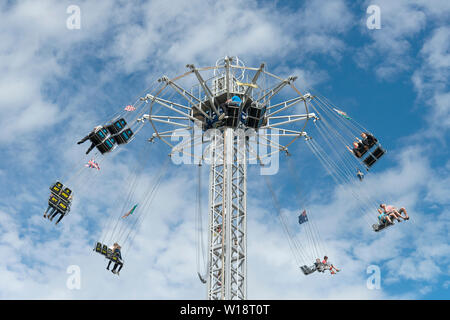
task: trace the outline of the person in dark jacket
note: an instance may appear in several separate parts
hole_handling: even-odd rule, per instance
[[[369,149],[375,144],[379,141],[374,137],[374,136],[369,133],[365,132],[361,133],[361,138],[364,139],[360,142],[364,145],[364,148]]]
[[[78,140],[77,144],[81,144],[88,140],[90,140],[98,131],[102,129],[102,126],[96,126],[89,134],[79,141]],[[94,142],[93,144],[92,142],[91,145],[86,152],[87,155],[95,146]]]
[[[361,158],[363,154],[364,150],[364,146],[362,143],[362,142],[355,141],[354,143],[353,141],[353,146],[352,150],[349,146],[346,146],[349,151],[354,154],[357,158]]]
[[[123,266],[123,261],[121,255],[121,250],[120,252],[121,247],[118,243],[114,243],[113,248],[112,246],[113,255],[117,256],[118,259],[113,268],[111,271],[112,271],[112,273],[120,275],[119,274],[119,273]],[[109,268],[112,262],[112,260],[110,260],[107,267],[107,270],[109,270]],[[119,265],[119,268],[116,272],[116,270]]]

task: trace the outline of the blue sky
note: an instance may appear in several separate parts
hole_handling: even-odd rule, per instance
[[[49,1],[10,1],[0,3],[0,142],[2,153],[0,168],[0,299],[204,299],[206,290],[197,278],[195,260],[195,169],[172,165],[142,226],[119,279],[105,270],[105,261],[91,251],[107,219],[118,214],[114,210],[124,193],[124,185],[132,167],[144,161],[143,177],[150,181],[160,169],[169,150],[162,142],[154,144],[148,158],[139,155],[144,139],[152,134],[150,125],[140,132],[140,137],[113,157],[104,158],[100,173],[86,172],[71,213],[58,228],[42,219],[50,183],[84,164],[85,145],[75,145],[89,130],[141,96],[162,74],[172,77],[185,72],[185,65],[209,66],[224,55],[237,55],[249,66],[258,66],[263,60],[274,74],[297,74],[299,87],[311,86],[377,135],[389,152],[366,178],[366,189],[398,206],[406,206],[413,220],[376,235],[360,220],[348,219],[354,201],[349,192],[351,186],[337,187],[305,146],[299,144],[293,149],[299,181],[289,178],[286,159],[282,156],[280,174],[271,177],[286,213],[294,217],[298,207],[296,188],[304,191],[302,200],[314,214],[333,261],[344,269],[336,277],[315,275],[306,278],[298,271],[267,192],[261,189],[262,178],[256,168],[251,168],[249,179],[248,237],[249,299],[449,299],[450,164],[448,148],[450,121],[449,69],[450,6],[448,1],[285,1],[170,1]],[[67,7],[73,3],[81,8],[81,30],[66,29]],[[66,286],[68,265],[79,265],[81,270],[81,290],[69,290]],[[367,7],[372,4],[380,6],[381,30],[370,30],[366,27]],[[366,268],[376,264],[381,270],[381,290],[368,290]]]

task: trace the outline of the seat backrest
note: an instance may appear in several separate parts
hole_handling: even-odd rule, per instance
[[[57,208],[57,207],[59,200],[57,197],[52,194],[51,193],[49,200],[49,205],[53,207],[53,208]]]
[[[55,184],[50,187],[50,190],[57,195],[59,195],[60,194],[63,187],[63,186],[60,182],[56,182]]]
[[[225,125],[230,127],[234,127],[238,125],[239,121],[239,106],[233,102],[230,102],[226,108],[225,111],[227,117],[225,121]]]
[[[116,139],[113,137],[107,138],[104,142],[97,146],[97,149],[103,154],[112,150],[113,149],[116,142]]]
[[[103,128],[96,132],[96,134],[99,139],[99,140],[104,141],[108,136],[108,131],[107,129],[103,127]]]
[[[90,137],[90,141],[96,145],[100,144],[108,138],[109,134],[108,130],[106,128],[102,127],[101,129],[96,132]]]
[[[376,161],[384,155],[386,151],[380,146],[382,145],[378,145],[378,147],[372,152],[370,154],[363,162],[367,165],[366,166],[370,168]]]
[[[246,124],[248,127],[253,128],[255,129],[259,127],[261,120],[262,113],[262,109],[255,107],[257,106],[251,105],[252,106],[248,107],[248,114]]]
[[[68,211],[69,207],[68,203],[62,200],[59,201],[57,206],[59,210],[63,213],[66,213]]]
[[[107,125],[107,129],[111,134],[112,135],[118,134],[119,133],[126,127],[127,123],[124,118],[120,118],[120,119],[115,121],[111,124]]]
[[[66,187],[66,188],[63,189],[60,195],[63,198],[68,201],[69,198],[72,192],[72,190]]]
[[[363,161],[366,165],[366,166],[370,168],[376,161],[376,158],[374,156],[370,155],[365,159]]]
[[[127,142],[133,135],[133,131],[129,128],[125,129],[121,134],[121,136],[125,138]]]
[[[128,142],[133,135],[133,131],[129,128],[128,128],[124,130],[119,134],[115,135],[114,138],[116,138],[117,144],[123,144],[128,143]]]
[[[385,153],[385,150],[382,149],[381,146],[379,146],[372,152],[373,156],[374,156],[378,159],[382,157]]]
[[[114,121],[114,126],[119,130],[123,130],[123,127],[124,129],[127,123],[124,118],[122,118],[120,119],[115,122]]]

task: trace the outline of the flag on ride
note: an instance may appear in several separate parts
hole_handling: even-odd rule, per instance
[[[100,170],[99,164],[92,159],[90,160],[89,160],[87,164],[85,166],[90,168],[94,168],[95,169]]]
[[[125,218],[132,214],[135,210],[138,204],[135,204],[131,210],[121,217],[124,218]]]
[[[126,111],[134,111],[137,109],[131,105],[127,105],[124,109]]]
[[[308,216],[307,218],[306,210],[302,210],[304,211],[299,215],[299,224],[300,224],[304,223],[308,221]]]
[[[343,111],[333,108],[333,110],[346,119],[351,120],[351,118]]]
[[[247,86],[257,89],[258,87],[258,85],[257,84],[249,83],[244,83],[237,81],[236,80],[236,84],[240,86]]]

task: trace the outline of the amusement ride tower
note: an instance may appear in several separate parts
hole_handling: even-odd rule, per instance
[[[142,103],[148,103],[150,112],[138,120],[144,122],[148,121],[154,130],[151,140],[158,138],[170,146],[172,157],[182,155],[183,160],[194,159],[197,164],[206,163],[210,165],[209,191],[209,205],[208,248],[206,274],[201,279],[207,286],[207,298],[212,300],[223,299],[246,299],[247,295],[247,163],[253,163],[263,165],[273,157],[278,157],[281,151],[288,153],[288,147],[301,137],[308,138],[304,130],[308,120],[317,120],[316,114],[308,112],[308,104],[312,97],[308,94],[302,94],[294,85],[296,76],[281,77],[268,72],[265,63],[256,68],[246,66],[238,57],[226,57],[217,61],[215,66],[198,68],[191,64],[187,66],[188,72],[171,79],[163,75],[158,81],[158,88],[141,98]]]

